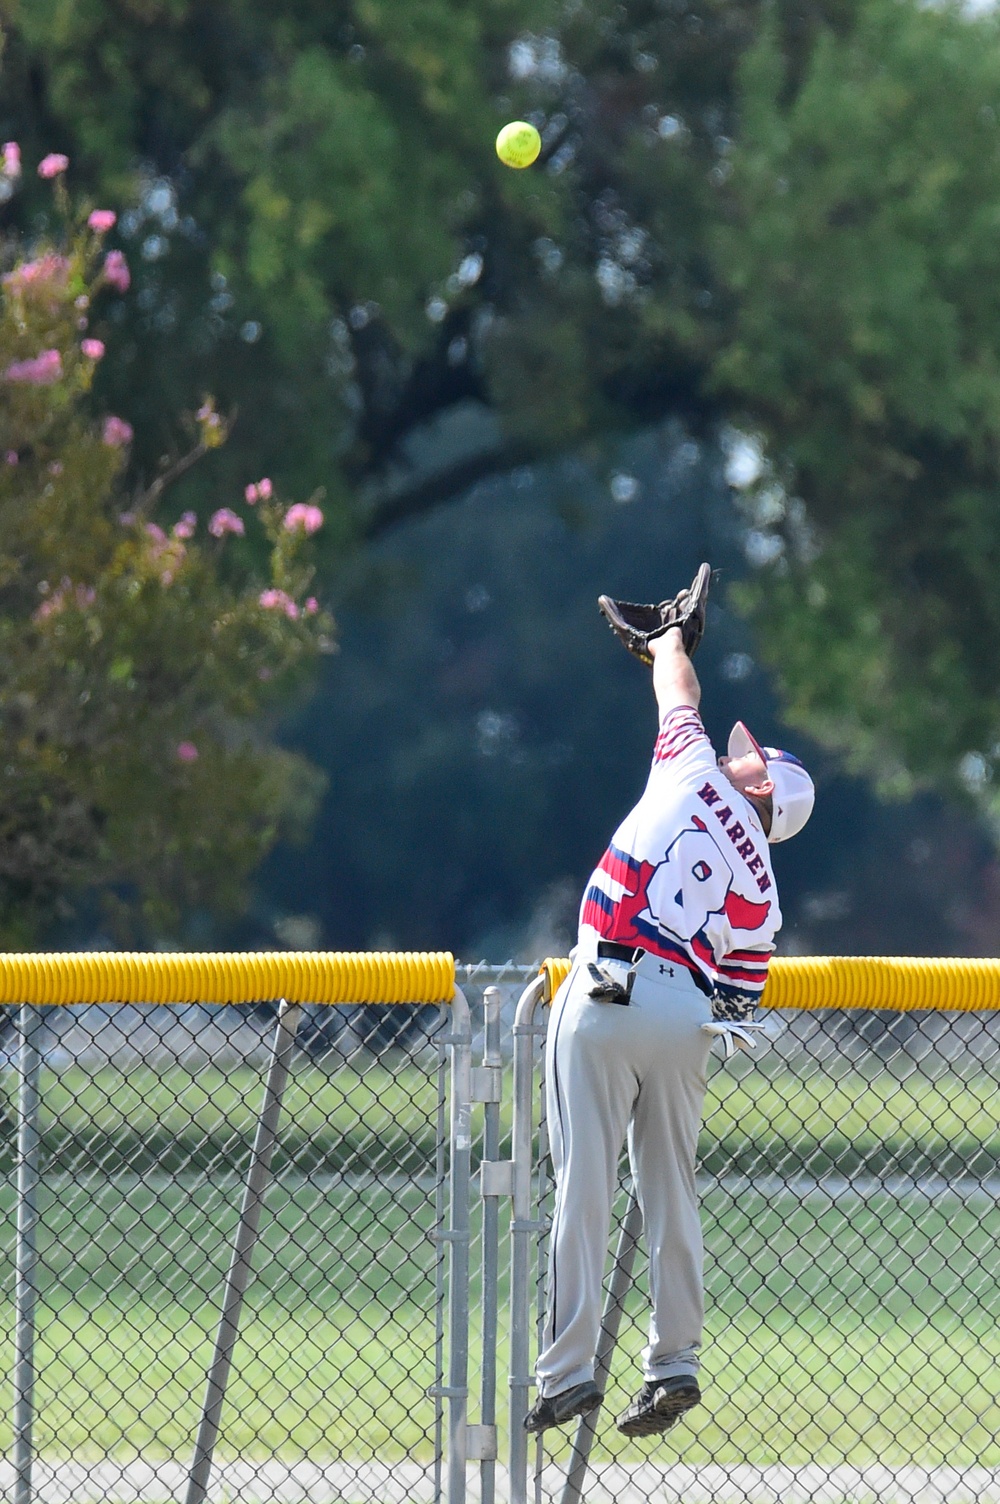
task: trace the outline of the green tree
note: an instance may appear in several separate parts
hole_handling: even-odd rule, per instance
[[[363,537],[454,494],[478,476],[680,412],[704,422],[719,406],[704,380],[720,331],[708,232],[719,201],[718,169],[732,132],[734,65],[753,34],[757,3],[530,5],[524,0],[358,0],[249,6],[229,0],[42,6],[7,1],[6,129],[36,154],[55,141],[89,190],[137,201],[120,226],[136,279],[105,378],[110,401],[127,408],[140,438],[136,464],[155,463],[158,413],[175,411],[205,379],[239,418],[228,462],[279,472],[297,486],[324,484],[338,536]],[[502,169],[492,148],[498,126],[522,113],[544,125],[543,165],[527,174]],[[467,420],[430,482],[413,472],[413,436],[460,413]]]
[[[304,825],[322,782],[304,760],[277,747],[265,731],[267,708],[306,674],[333,626],[308,592],[313,572],[303,545],[323,520],[316,502],[283,508],[269,480],[252,485],[238,510],[220,506],[204,529],[190,511],[161,526],[172,481],[225,440],[225,424],[208,399],[191,422],[190,444],[143,490],[126,491],[124,479],[132,428],[116,414],[96,416],[88,393],[105,348],[91,326],[126,281],[122,260],[103,246],[115,214],[100,210],[76,220],[63,185],[66,158],[51,154],[40,166],[68,223],[60,242],[38,244],[28,259],[9,243],[0,306],[0,717],[3,727],[4,796],[0,816],[0,943],[19,946],[38,938],[82,888],[100,891],[119,930],[144,939],[171,933],[182,912],[208,905],[218,914],[240,910],[249,874],[280,833]],[[13,191],[21,174],[17,149],[7,144],[2,182]]]
[[[1000,747],[1000,599],[996,584],[1000,537],[1000,54],[995,17],[968,18],[958,7],[929,8],[865,1],[847,32],[823,29],[794,88],[779,37],[768,28],[742,63],[742,126],[731,179],[735,218],[719,230],[720,261],[733,297],[733,333],[716,367],[716,380],[735,400],[771,458],[745,500],[767,563],[744,598],[759,619],[762,643],[786,693],[789,716],[889,792],[908,793],[918,780],[970,793],[993,810],[992,769]]]
[[[162,423],[207,383],[238,419],[232,442],[214,463],[212,484],[269,469],[291,487],[328,487],[326,548],[370,537],[489,473],[678,415],[703,435],[734,426],[754,436],[767,460],[763,483],[745,494],[755,558],[772,560],[746,597],[781,677],[792,717],[890,790],[932,779],[990,802],[996,696],[996,431],[1000,348],[997,19],[910,0],[634,1],[277,0],[266,8],[233,0],[92,0],[86,5],[0,0],[7,31],[5,128],[37,156],[50,141],[69,152],[80,184],[134,200],[119,229],[135,275],[99,383],[107,401],[135,424],[134,474],[151,475],[165,442]],[[498,125],[528,114],[543,128],[542,164],[526,174],[500,168],[491,147]],[[186,478],[185,501],[207,506],[208,467]],[[26,194],[9,210],[28,226],[41,208]]]

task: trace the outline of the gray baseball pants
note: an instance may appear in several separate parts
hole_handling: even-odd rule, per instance
[[[644,1377],[651,1380],[698,1372],[703,1320],[703,1251],[694,1169],[712,1038],[700,1029],[711,1017],[710,1004],[686,970],[648,954],[639,961],[629,1007],[589,998],[593,981],[581,954],[553,1002],[546,1043],[547,1118],[557,1186],[550,1244],[546,1325],[536,1369],[540,1395],[549,1396],[593,1378],[612,1207],[621,1148],[627,1133],[630,1161],[643,1214],[645,1243],[650,1261],[651,1322],[643,1360]],[[604,960],[599,964],[624,984],[628,964]]]

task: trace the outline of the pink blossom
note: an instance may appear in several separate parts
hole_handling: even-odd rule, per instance
[[[63,577],[59,586],[39,606],[33,614],[33,620],[40,622],[60,613],[70,606],[75,605],[82,610],[94,604],[97,594],[93,587],[78,584],[74,586],[68,577]]]
[[[176,536],[168,537],[162,528],[157,524],[149,522],[144,525],[143,531],[149,540],[147,548],[148,559],[158,568],[160,584],[167,588],[172,584],[186,556],[185,544]]]
[[[296,603],[283,590],[271,588],[262,592],[259,598],[259,605],[265,609],[280,610],[291,620],[297,619],[299,615],[299,609]]]
[[[2,149],[2,169],[5,176],[15,178],[21,174],[21,157],[20,148],[17,142],[10,141],[3,144]]]
[[[69,259],[54,252],[47,252],[33,260],[21,263],[3,277],[3,284],[15,292],[24,292],[26,288],[34,284],[43,284],[47,286],[51,284],[63,285],[67,282],[70,266]]]
[[[104,279],[120,293],[126,292],[130,286],[131,278],[129,267],[123,252],[119,250],[111,250],[104,259],[103,269]]]
[[[193,742],[185,740],[177,744],[176,751],[176,756],[181,762],[188,763],[192,763],[198,760],[199,756],[199,752],[197,747]]]
[[[44,157],[38,166],[38,175],[44,179],[52,179],[65,172],[69,165],[69,160],[66,155],[59,153],[50,153]]]
[[[228,533],[243,537],[245,530],[243,520],[230,509],[225,507],[217,510],[210,519],[208,525],[208,530],[214,537],[221,538]]]
[[[69,259],[54,252],[46,252],[41,257],[23,264],[19,271],[23,282],[44,281],[66,281],[70,267]],[[16,280],[17,271],[11,274]]]
[[[197,522],[196,514],[192,511],[186,511],[173,527],[172,532],[174,538],[183,540],[190,539],[195,533]]]
[[[249,484],[245,489],[244,496],[247,503],[252,506],[259,500],[269,500],[273,493],[273,487],[270,478],[264,477],[258,482]]]
[[[5,463],[9,466],[16,466],[19,462],[19,456],[17,451],[13,450],[8,450],[5,455]]]
[[[62,377],[61,353],[56,349],[49,349],[28,360],[12,362],[3,373],[6,380],[37,385],[50,385]]]
[[[316,597],[311,596],[304,602],[304,610],[306,614],[313,615],[317,613],[319,609],[319,604]]]
[[[54,252],[48,252],[34,260],[23,262],[2,277],[3,286],[22,298],[47,305],[54,312],[66,295],[71,264],[68,259]]]
[[[128,422],[114,415],[108,415],[104,421],[102,432],[102,442],[109,447],[122,447],[129,444],[133,437],[133,428]]]
[[[109,210],[93,210],[87,219],[88,227],[99,233],[105,233],[113,228],[117,220],[116,212]]]
[[[100,339],[94,338],[87,338],[81,341],[81,350],[84,356],[89,359],[98,360],[102,358],[105,352],[105,345]]]
[[[302,530],[308,535],[314,534],[323,524],[324,518],[323,512],[319,507],[305,503],[297,503],[290,507],[284,518],[284,526],[288,531]]]
[[[62,475],[63,471],[63,464],[59,461],[51,461],[47,468],[49,474],[57,477]]]

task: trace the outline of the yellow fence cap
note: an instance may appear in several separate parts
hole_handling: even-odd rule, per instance
[[[93,952],[0,954],[0,1004],[181,1003],[236,1004],[285,999],[291,1003],[351,1004],[443,1003],[452,1001],[455,988],[455,960],[449,952],[253,952]]]
[[[896,1011],[938,1010],[966,1011],[1000,1009],[1000,960],[980,958],[843,957],[776,957],[770,963],[769,978],[762,1000],[763,1006],[784,1009],[862,1009]],[[569,959],[547,957],[540,969],[546,979],[545,1000],[550,1001],[572,967]]]

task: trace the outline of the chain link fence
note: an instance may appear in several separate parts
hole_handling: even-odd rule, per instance
[[[705,1245],[707,1315],[701,1384],[705,1400],[662,1437],[629,1443],[614,1422],[642,1381],[639,1363],[648,1313],[644,1252],[629,1237],[630,1178],[623,1163],[618,1205],[619,1243],[610,1255],[606,1284],[609,1324],[620,1323],[604,1404],[595,1421],[533,1441],[530,1495],[538,1501],[636,1504],[655,1497],[659,1504],[981,1504],[1000,1499],[1000,1208],[1000,1014],[992,1013],[785,1013],[772,1016],[777,1034],[759,1061],[713,1059],[700,1150],[699,1184]],[[543,1310],[544,1232],[536,1266],[536,1312]],[[542,1127],[542,1206],[551,1201]]]
[[[205,1487],[212,1504],[462,1504],[647,1501],[857,1504],[1000,1500],[1000,1281],[998,1275],[1000,1013],[783,1012],[760,1060],[713,1061],[700,1158],[708,1314],[701,1405],[663,1437],[627,1443],[613,1423],[637,1385],[647,1306],[642,1238],[626,1279],[617,1229],[607,1268],[619,1322],[605,1403],[588,1438],[567,1430],[529,1442],[510,1421],[529,1404],[551,1191],[539,1101],[539,1060],[547,1013],[536,987],[515,1020],[516,1003],[537,967],[457,967],[471,1013],[471,1053],[456,1054],[454,1010],[430,1005],[304,1007],[298,1026],[246,1292]],[[39,1113],[33,1240],[30,1476],[15,1406],[6,1406],[2,1495],[13,1504],[189,1504],[192,1465],[275,1038],[275,1006],[90,1006],[32,1009]],[[15,1257],[25,1215],[14,1179],[24,1109],[23,1010],[6,1010],[0,1037],[4,1308],[24,1312],[24,1265]],[[513,1052],[527,1068],[529,1122],[514,1111]],[[8,1395],[24,1390],[13,1318],[8,1321]],[[629,1185],[624,1166],[619,1214],[628,1223]]]

